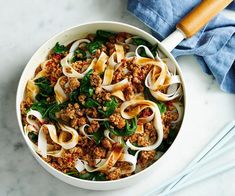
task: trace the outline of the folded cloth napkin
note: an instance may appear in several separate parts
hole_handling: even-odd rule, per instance
[[[188,55],[195,54],[204,72],[213,76],[218,82],[221,89],[227,92],[235,93],[235,21],[227,19],[227,18],[220,14],[212,20],[199,32],[191,38],[183,41],[173,51],[173,55],[176,57],[183,55]],[[174,31],[177,23],[194,7],[201,1],[199,0],[128,0],[128,10],[136,16],[149,27],[151,28],[154,36],[161,40],[165,38]],[[235,9],[234,4],[229,8]]]

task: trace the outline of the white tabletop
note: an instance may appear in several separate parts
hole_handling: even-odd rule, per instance
[[[89,196],[93,195],[100,196],[110,195],[114,196],[127,195],[142,195],[157,185],[175,174],[185,167],[190,160],[217,134],[226,123],[235,118],[235,95],[225,93],[220,90],[216,81],[210,76],[204,74],[195,58],[191,56],[178,58],[178,60],[184,74],[187,85],[189,110],[179,139],[174,144],[174,150],[170,150],[162,163],[157,170],[153,172],[151,176],[126,189],[111,191],[102,191],[96,192],[77,188],[66,184],[60,181],[49,174],[40,166],[32,156],[23,139],[18,127],[15,115],[15,96],[18,80],[25,65],[31,56],[38,47],[53,35],[68,27],[89,21],[100,20],[109,20],[120,21],[135,25],[143,29],[148,31],[147,28],[126,10],[127,0],[70,0],[64,1],[60,0],[42,0],[38,1],[26,0],[17,1],[11,0],[1,0],[0,13],[0,86],[0,118],[1,122],[0,135],[0,195],[19,196],[27,196],[38,195],[42,196],[85,195]],[[182,196],[195,195],[211,195],[215,196],[224,195],[235,195],[235,188],[234,184],[235,174],[235,169],[228,172],[192,186],[176,194]],[[235,13],[225,13],[231,17],[235,18]]]

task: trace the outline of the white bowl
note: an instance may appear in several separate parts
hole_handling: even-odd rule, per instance
[[[172,61],[176,65],[177,71],[180,76],[182,80],[182,84],[184,93],[184,109],[186,107],[185,84],[179,66],[173,57],[156,38],[144,31],[136,27],[127,24],[116,22],[104,21],[96,22],[88,23],[76,26],[66,30],[56,35],[49,40],[45,43],[37,50],[28,63],[25,68],[20,79],[17,91],[16,102],[16,107],[17,117],[21,132],[27,144],[33,155],[40,164],[50,173],[54,176],[63,181],[67,183],[81,188],[95,190],[105,190],[118,189],[129,186],[134,183],[141,179],[144,179],[152,171],[157,167],[159,162],[163,158],[161,158],[149,167],[138,173],[122,179],[111,181],[91,181],[79,179],[65,174],[57,170],[51,166],[40,157],[33,149],[31,145],[27,141],[24,132],[21,119],[20,104],[24,97],[25,88],[28,80],[34,76],[34,72],[38,65],[46,59],[49,52],[54,46],[56,42],[59,42],[66,45],[77,39],[84,38],[87,34],[91,33],[95,33],[97,29],[101,29],[109,31],[118,32],[127,32],[131,34],[141,36],[152,44],[158,43],[161,49]],[[170,148],[174,147],[174,143],[173,143]],[[166,153],[162,156],[166,156],[167,152]],[[178,139],[178,136],[175,138]]]

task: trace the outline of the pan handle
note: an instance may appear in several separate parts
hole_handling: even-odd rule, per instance
[[[176,26],[177,30],[164,40],[162,41],[162,45],[169,51],[173,50],[184,38],[189,38],[199,31],[202,28],[214,17],[222,10],[234,0],[202,0],[200,4],[196,7],[179,22]]]

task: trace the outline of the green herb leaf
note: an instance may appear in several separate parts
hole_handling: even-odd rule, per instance
[[[104,173],[99,172],[95,172],[93,180],[96,181],[105,181],[106,179],[106,177]]]
[[[79,175],[79,172],[77,171],[69,171],[71,172],[66,172],[66,174],[71,176],[78,175]]]
[[[99,144],[104,137],[104,130],[101,128],[100,128],[93,134],[93,138],[97,145],[98,144]]]
[[[57,122],[58,120],[56,116],[56,113],[67,107],[68,103],[66,102],[59,104],[55,103],[49,107],[51,108],[48,109],[47,118],[50,119],[52,121],[53,121]]]
[[[84,106],[84,107],[88,108],[97,107],[100,105],[99,102],[91,98],[88,98],[85,103]]]
[[[94,54],[95,53],[97,49],[101,48],[102,45],[102,41],[98,40],[91,42],[87,44],[87,51],[88,49],[89,53]]]
[[[43,119],[44,118],[47,116],[47,115],[50,108],[53,104],[49,103],[44,100],[41,100],[43,101],[33,103],[33,105],[31,107],[32,110],[35,110],[41,113]]]
[[[57,42],[54,47],[53,49],[54,53],[59,54],[65,53],[67,50],[67,49],[64,45],[60,45],[59,42]]]
[[[36,143],[38,140],[38,135],[36,134],[32,131],[33,132],[29,132],[28,135],[29,139],[34,143]]]
[[[143,39],[139,38],[132,38],[133,44],[138,45],[136,46],[142,45],[146,46],[150,48],[151,48],[152,45],[150,43]]]
[[[70,93],[69,98],[69,99],[71,103],[75,103],[78,102],[78,98],[80,91],[80,89],[76,89]]]
[[[109,123],[108,121],[104,121],[103,123],[106,129],[107,129],[113,134],[119,136],[129,136],[135,133],[135,132],[137,128],[137,119],[136,117],[132,119],[131,120],[130,124],[127,120],[126,123],[125,128],[123,129],[117,129],[117,128],[115,129],[111,128]]]
[[[94,94],[94,90],[91,86],[90,81],[90,77],[93,72],[92,68],[91,70],[89,70],[81,81],[80,86],[80,93],[83,94],[88,95],[86,96],[90,97]]]
[[[86,172],[88,173],[83,174],[79,174],[79,178],[85,180],[92,180],[94,178],[94,174],[92,173]]]
[[[161,114],[165,113],[167,109],[166,105],[162,102],[158,101],[157,102],[155,101],[158,106],[159,109]]]
[[[175,139],[178,133],[175,129],[170,129],[168,137],[162,141],[161,145],[155,150],[157,151],[166,152],[170,146],[171,146]]]
[[[157,52],[158,46],[158,44],[154,45],[151,49],[151,51],[154,57],[155,57]]]
[[[134,156],[135,155],[137,151],[135,150],[130,149],[132,148],[128,148],[128,153]],[[135,142],[131,144],[135,145],[133,146],[138,146],[137,142]]]
[[[105,174],[104,174],[100,172],[95,172],[89,173],[89,172],[82,174],[77,171],[69,171],[71,172],[67,172],[66,174],[72,176],[85,180],[101,181],[105,181],[106,179],[106,178]]]
[[[141,49],[140,56],[143,57],[148,57],[144,49],[142,47]]]
[[[97,36],[105,38],[109,38],[110,36],[115,35],[111,32],[110,32],[102,30],[97,30],[96,33]]]
[[[59,112],[59,111],[67,106],[67,102],[61,103],[63,104],[58,104],[54,102],[55,103],[49,103],[43,100],[44,101],[36,102],[31,106],[31,109],[35,110],[41,113],[42,117],[42,118],[47,119],[53,121],[58,121],[58,119],[56,117],[56,113]]]
[[[43,100],[45,100],[47,97],[55,95],[54,94],[54,90],[50,83],[49,79],[45,77],[42,77],[35,80],[35,86],[36,84],[39,88],[39,93],[36,97],[36,98],[38,101]]]
[[[72,62],[79,61],[77,60],[82,60],[86,59],[86,52],[80,48],[78,48],[74,53],[74,57],[72,58]]]
[[[125,129],[126,131],[126,135],[130,135],[134,134],[137,128],[137,117],[136,117],[132,119],[131,118],[131,122],[130,124],[127,120],[126,123]]]
[[[106,101],[103,105],[104,106],[106,110],[105,111],[100,109],[98,110],[102,115],[103,113],[104,117],[108,117],[112,114],[113,114],[118,105],[118,103],[115,97],[111,97],[111,100],[110,101]]]
[[[169,134],[167,140],[167,142],[170,146],[172,144],[176,137],[178,133],[175,129],[170,129]]]

